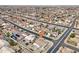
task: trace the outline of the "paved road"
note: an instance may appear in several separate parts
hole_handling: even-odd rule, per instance
[[[72,29],[79,30],[79,28],[74,28]]]
[[[51,25],[60,26],[61,27],[69,28],[71,27],[67,26],[57,24],[49,23],[42,21],[41,21],[34,19],[28,17],[22,16],[21,17],[32,20],[39,22],[45,23]],[[6,15],[10,16],[12,14],[8,13],[10,14],[6,13],[8,14],[3,14]],[[78,28],[72,28],[78,30],[79,30]],[[71,21],[68,25],[72,23]]]
[[[25,18],[36,21],[44,23],[51,25],[59,26],[67,28],[70,28],[67,26],[57,24],[49,23],[42,21],[35,19],[33,19],[29,17],[20,16],[24,18]],[[71,21],[69,24],[70,26]]]
[[[29,30],[22,27],[8,20],[6,20],[3,18],[1,18],[1,20],[6,21],[18,27],[19,28],[20,28],[26,31],[36,35],[39,36],[39,34]],[[56,42],[54,40],[48,37],[44,36],[42,37],[53,42]]]
[[[61,45],[64,42],[65,38],[68,36],[69,33],[71,32],[72,29],[76,29],[76,30],[79,30],[79,29],[76,28],[73,28],[74,25],[76,20],[73,21],[73,23],[71,27],[66,27],[66,28],[68,28],[66,31],[66,32],[64,32],[64,33],[54,45],[54,46],[53,46],[48,50],[48,53],[51,52],[55,53],[59,48]],[[28,30],[17,25],[17,24],[15,24],[7,20],[10,23],[17,26],[18,27],[33,34],[32,33],[39,36],[39,34],[33,32]],[[49,40],[54,42],[56,42],[50,38],[44,36],[44,38],[48,39]],[[56,25],[56,26],[61,26],[62,27],[62,25],[56,25],[55,23],[54,25]],[[53,25],[53,24],[52,24]],[[65,26],[64,26],[65,27]],[[75,48],[74,48],[75,49]]]
[[[75,51],[78,51],[79,53],[79,48],[77,48],[73,46],[71,46],[65,43],[62,44],[63,47],[67,47]]]
[[[58,40],[54,45],[54,46],[51,47],[48,51],[48,53],[53,52],[51,53],[55,53],[59,48],[64,41],[65,39],[71,31],[72,30],[68,28],[65,32]]]
[[[72,23],[72,21],[68,24],[69,26],[60,25],[58,24],[49,23],[42,21],[41,21],[34,19],[27,17],[22,16],[20,17],[26,18],[32,20],[39,22],[45,23],[51,25],[60,26],[60,27],[71,28],[69,27],[71,23]],[[78,30],[79,30],[78,28],[72,28]],[[9,14],[9,16],[10,16],[10,15]]]
[[[33,20],[39,22],[45,23],[51,25],[59,26],[67,28],[69,28],[69,26],[66,26],[57,24],[49,23],[42,21],[35,19],[29,18],[31,17],[26,17],[21,15],[20,17],[27,18],[25,19]],[[12,14],[5,14],[9,16]],[[69,25],[71,23],[70,21]]]
[[[54,52],[57,51],[59,48],[60,47],[64,40],[63,39],[65,39],[71,31],[73,27],[71,29],[69,27],[68,30],[64,33],[64,37],[62,36],[60,37],[61,40],[59,41],[59,44],[57,45],[58,47],[57,48],[54,48],[55,49]],[[30,31],[29,30],[25,29],[7,20],[9,22],[12,24],[19,27],[20,28],[36,35],[38,35],[37,33],[34,33],[34,32]],[[71,46],[73,46],[65,45],[67,47],[71,48],[71,49],[74,49],[74,50],[79,51],[79,49],[76,48]],[[50,40],[53,40],[47,37],[43,37]],[[61,45],[60,42],[61,42]],[[53,49],[52,52],[53,52]],[[62,37],[63,37],[63,38]],[[59,45],[59,46],[58,46]],[[55,47],[56,47],[56,46]]]
[[[76,19],[74,19],[72,25],[71,24],[70,28],[67,29],[64,33],[58,40],[54,45],[54,46],[51,47],[48,51],[48,53],[56,53],[57,52],[59,48],[62,44],[71,31],[73,29]]]

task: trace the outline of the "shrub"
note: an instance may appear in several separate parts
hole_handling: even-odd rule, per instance
[[[72,38],[76,37],[75,36],[75,33],[71,33],[70,36]]]

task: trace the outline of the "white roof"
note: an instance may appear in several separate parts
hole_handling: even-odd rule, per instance
[[[52,34],[48,33],[47,36],[48,37]]]
[[[27,35],[23,34],[21,35],[25,36]]]
[[[30,27],[34,27],[34,25],[29,25]]]
[[[38,49],[40,46],[38,44],[34,43],[33,45],[37,47]]]
[[[77,43],[77,47],[79,48],[79,43]]]
[[[35,36],[36,35],[28,35],[30,36],[26,36],[25,39],[28,40],[32,40],[30,41],[34,40]]]
[[[5,23],[2,24],[3,26],[7,24]]]

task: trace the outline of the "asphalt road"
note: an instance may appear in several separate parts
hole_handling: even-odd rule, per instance
[[[47,53],[56,53],[57,52],[59,48],[62,44],[71,31],[73,29],[76,19],[74,19],[72,24],[64,33],[58,40],[54,45],[55,46],[53,46],[49,49]]]
[[[41,21],[34,19],[28,17],[20,16],[24,18],[25,18],[36,21],[44,23],[51,25],[59,26],[62,27],[69,28],[71,27],[67,26],[57,24],[49,23],[42,21]],[[8,13],[10,14],[5,14],[9,16],[12,14]],[[72,28],[78,30],[79,30],[78,28]],[[68,23],[71,24],[73,22]]]
[[[45,23],[51,25],[59,26],[67,28],[69,28],[69,26],[60,25],[58,24],[49,23],[42,21],[36,19],[38,18],[34,19],[30,18],[31,17],[20,16],[21,17],[31,20],[33,20],[39,22]],[[12,14],[5,14],[9,16]],[[69,25],[71,23],[70,21]]]
[[[75,51],[79,52],[79,48],[77,48],[73,46],[71,46],[65,43],[63,43],[62,46],[65,47],[69,48]]]
[[[6,20],[2,18],[1,19],[1,20],[6,21],[18,27],[19,28],[31,33],[35,35],[39,36],[39,34],[29,30],[22,27],[8,20]],[[42,37],[50,41],[55,42],[54,40],[48,37],[44,36]]]
[[[30,20],[33,20],[39,22],[45,23],[51,25],[60,26],[60,27],[71,28],[69,27],[70,25],[69,24],[73,23],[71,22],[69,23],[68,26],[61,25],[57,24],[49,23],[42,21],[41,21],[34,19],[27,17],[23,16],[19,16]],[[4,14],[2,15],[6,15],[10,16],[12,14],[8,13],[10,14],[6,13],[8,14]],[[72,28],[78,30],[79,30],[79,29],[75,28]]]
[[[54,45],[54,46],[51,47],[48,51],[48,53],[56,53],[59,48],[62,44],[71,31],[72,29],[76,29],[77,28],[73,28],[76,20],[74,19],[73,23],[72,23],[71,27],[65,26],[63,26],[64,27],[68,28],[64,33],[58,40]],[[39,36],[39,34],[28,30],[19,26],[18,25],[11,22],[7,20],[6,21],[24,30],[36,35]],[[49,40],[55,42],[54,40],[48,37],[43,36],[45,37],[44,38]],[[61,26],[62,28],[62,26],[63,25],[53,24],[51,25]],[[72,48],[69,46],[68,46],[68,47]],[[73,49],[75,49],[74,46]],[[77,30],[79,30],[78,28]],[[4,20],[5,20],[5,19],[4,18]],[[40,22],[40,21],[39,20],[39,22]],[[78,50],[78,49],[77,48],[77,50]]]

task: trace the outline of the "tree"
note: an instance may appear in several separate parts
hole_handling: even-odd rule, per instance
[[[5,34],[8,38],[9,37],[11,36],[10,32],[6,32]]]
[[[18,44],[15,42],[10,38],[8,40],[8,41],[11,46],[16,46]]]
[[[70,36],[72,38],[76,37],[75,36],[75,33],[71,33]]]
[[[57,29],[56,32],[58,31],[58,35],[61,34],[61,30],[59,29]]]

